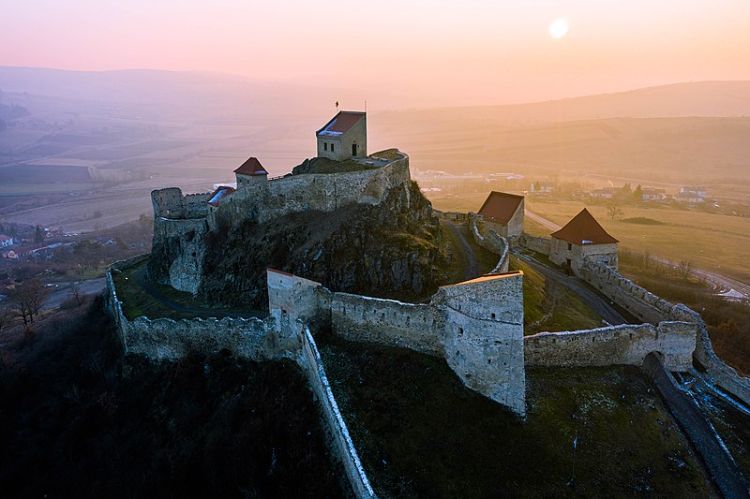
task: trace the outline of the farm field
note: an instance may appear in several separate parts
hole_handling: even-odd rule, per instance
[[[606,207],[601,205],[588,205],[579,201],[538,200],[527,197],[526,208],[558,224],[564,224],[586,206],[606,230],[619,240],[621,249],[639,252],[646,252],[675,261],[690,261],[693,266],[722,273],[746,282],[750,280],[750,219],[744,218],[664,207],[646,207],[622,206],[623,214],[619,219],[612,220],[608,217]],[[487,193],[475,193],[444,198],[427,193],[436,208],[444,210],[477,211]],[[526,218],[525,222],[532,234],[541,235],[551,232]],[[630,222],[626,220],[640,217],[655,220],[659,224],[649,225]]]

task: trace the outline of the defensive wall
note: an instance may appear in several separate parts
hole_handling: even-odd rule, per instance
[[[591,285],[614,303],[626,310],[635,317],[647,323],[655,325],[673,321],[694,324],[696,333],[693,359],[699,363],[711,381],[745,403],[750,405],[750,379],[741,375],[717,356],[713,349],[706,325],[699,313],[682,304],[674,304],[652,293],[623,276],[614,268],[592,260],[585,260],[579,271],[579,277]],[[524,234],[521,240],[524,247],[540,253],[549,255],[549,238],[534,237]]]
[[[481,223],[481,216],[470,212],[468,216],[470,231],[476,243],[491,252],[499,255],[499,260],[495,267],[490,273],[495,273],[508,272],[510,244],[507,238],[500,235],[494,230]]]
[[[395,188],[406,186],[410,182],[409,159],[406,154],[394,150],[388,152],[389,159],[369,158],[373,165],[364,165],[362,170],[332,174],[320,173],[289,175],[276,179],[261,181],[238,190],[223,199],[218,206],[208,205],[210,193],[183,195],[181,189],[174,187],[152,191],[151,195],[154,212],[154,225],[153,248],[167,248],[169,256],[168,280],[163,281],[178,290],[196,294],[200,286],[205,249],[204,240],[208,232],[217,230],[220,226],[231,226],[246,221],[263,223],[297,212],[317,211],[330,212],[352,204],[377,205],[385,201],[389,193]],[[403,189],[409,204],[409,189]]]
[[[685,322],[662,322],[655,326],[650,324],[632,325],[622,325],[586,330],[568,332],[540,333],[525,337],[524,345],[526,365],[533,366],[606,366],[611,364],[642,366],[647,355],[653,352],[660,354],[665,368],[674,371],[688,371],[692,366],[692,359],[697,333],[697,324]]]
[[[369,499],[376,497],[367,477],[334,396],[315,342],[307,326],[287,316],[272,315],[264,319],[254,318],[192,319],[174,320],[165,318],[153,319],[138,317],[131,321],[124,314],[112,274],[143,261],[143,256],[113,264],[106,275],[105,306],[115,322],[117,331],[126,353],[142,355],[153,360],[175,360],[194,352],[209,354],[226,349],[241,357],[257,361],[289,359],[297,363],[304,373],[321,411],[330,446],[334,454],[344,467],[348,481],[356,497]],[[284,298],[294,295],[303,286],[299,286]]]

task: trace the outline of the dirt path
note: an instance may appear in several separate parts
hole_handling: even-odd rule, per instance
[[[467,239],[467,234],[465,234],[466,226],[452,223],[447,223],[448,227],[453,233],[459,242],[466,263],[464,277],[467,280],[475,278],[481,275],[478,260],[473,248],[472,248]]]
[[[702,459],[709,473],[725,498],[737,498],[750,497],[750,492],[748,484],[742,475],[739,469],[709,422],[699,409],[679,387],[671,374],[664,367],[659,357],[652,353],[646,357],[643,368],[651,377],[670,411],[695,449]]]

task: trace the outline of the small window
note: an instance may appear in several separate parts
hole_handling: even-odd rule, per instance
[[[328,143],[325,143],[324,141],[324,151],[327,151],[328,149]]]
[[[334,143],[331,143],[330,146],[331,146],[330,148],[331,152],[334,152],[335,148],[334,150]]]
[[[491,315],[492,320],[496,320],[496,315],[497,314],[493,313]]]
[[[568,251],[571,251],[572,249],[572,244],[570,243],[568,243]]]

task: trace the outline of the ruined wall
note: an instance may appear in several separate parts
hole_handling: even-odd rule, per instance
[[[624,325],[578,331],[554,333],[542,333],[525,337],[524,344],[526,366],[604,366],[616,364],[641,366],[648,353],[655,352],[661,353],[665,367],[677,371],[688,371],[692,366],[692,358],[696,345],[697,326],[693,323],[683,322],[662,322],[655,326],[650,324],[634,325]]]
[[[376,497],[367,477],[334,396],[324,369],[323,362],[309,329],[305,327],[302,335],[301,350],[298,361],[306,374],[309,384],[321,407],[326,425],[329,431],[335,453],[342,462],[348,479],[356,498],[372,498]]]
[[[477,244],[491,252],[499,255],[499,259],[496,265],[490,273],[503,273],[508,272],[509,266],[509,257],[510,245],[507,239],[499,234],[484,223],[480,223],[481,216],[469,212],[469,226],[472,236]]]
[[[206,220],[201,218],[193,219],[178,219],[156,218],[154,222],[154,231],[152,247],[152,255],[159,255],[158,261],[163,263],[166,268],[157,270],[153,269],[152,275],[162,275],[167,276],[166,280],[162,279],[161,283],[170,285],[178,290],[195,294],[198,291],[203,273],[203,264],[206,248],[204,239],[208,231],[208,225]]]
[[[330,305],[331,327],[334,333],[351,341],[362,341],[412,349],[419,352],[442,356],[443,352],[442,344],[443,338],[442,326],[439,315],[431,305],[405,303],[394,300],[374,298],[344,293],[332,293]]]
[[[200,193],[184,195],[179,187],[171,187],[152,191],[151,196],[155,219],[161,217],[169,219],[202,218],[206,216],[208,210],[207,201],[210,199],[211,193]]]

